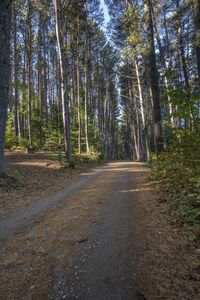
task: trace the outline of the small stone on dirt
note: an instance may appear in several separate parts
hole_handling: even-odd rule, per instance
[[[200,255],[200,249],[196,249],[195,252],[197,255]]]

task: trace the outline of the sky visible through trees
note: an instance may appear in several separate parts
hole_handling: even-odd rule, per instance
[[[103,10],[104,16],[104,21],[106,25],[110,20],[110,17],[108,11],[107,5],[106,5],[104,0],[101,0],[101,6]]]
[[[1,149],[26,148],[30,151],[46,149],[55,151],[58,144],[64,152],[67,159],[72,162],[74,154],[91,153],[110,159],[131,159],[150,162],[154,154],[158,157],[164,151],[168,151],[171,146],[178,143],[178,139],[197,137],[199,130],[199,89],[200,83],[199,0],[154,1],[148,0],[138,1],[122,0],[46,1],[21,0],[8,2],[8,8],[2,7],[1,11],[6,10],[1,20],[12,14],[10,33],[10,57],[9,81],[3,85],[9,87],[9,95],[4,103],[1,128],[5,128],[5,121],[7,117],[7,130],[1,132]],[[1,49],[2,55],[6,56],[5,49]],[[1,160],[3,163],[3,150],[1,150]]]
[[[107,257],[109,269],[111,255],[117,248],[116,267],[123,242],[115,237],[120,235],[118,228],[132,229],[132,220],[137,223],[133,226],[142,230],[135,233],[139,241],[141,237],[145,246],[138,247],[142,261],[148,256],[146,273],[135,257],[141,273],[158,285],[158,291],[167,288],[172,296],[157,296],[161,299],[200,299],[199,295],[200,213],[200,0],[0,0],[0,201],[3,206],[0,213],[8,215],[19,211],[23,217],[23,208],[31,206],[31,210],[38,212],[40,207],[32,203],[47,193],[45,202],[53,204],[50,193],[65,186],[67,202],[59,189],[58,195],[63,204],[49,211],[49,222],[37,222],[17,234],[18,255],[15,249],[15,237],[11,238],[2,250],[3,256],[7,256],[7,261],[2,263],[2,280],[8,289],[12,288],[9,278],[13,276],[15,291],[20,292],[16,267],[21,272],[21,288],[25,293],[43,292],[44,286],[30,288],[31,280],[27,272],[40,284],[37,274],[43,272],[42,278],[47,280],[46,272],[34,258],[44,259],[46,264],[46,250],[51,242],[54,255],[50,252],[50,262],[54,256],[65,263],[68,254],[60,255],[61,251],[67,251],[69,243],[75,247],[79,243],[76,232],[78,221],[81,229],[81,244],[90,238],[90,233],[85,240],[84,218],[88,226],[100,226],[100,211],[107,214],[111,237],[100,230],[107,239],[106,245],[110,246],[112,239],[118,242]],[[117,291],[116,287],[109,289],[107,284],[116,283],[106,273],[100,280],[113,294]],[[158,199],[150,193],[155,186],[146,179],[148,173],[157,186]],[[89,173],[85,171],[101,162],[109,162],[106,166]],[[153,247],[146,247],[148,231],[154,233],[156,238],[151,240]],[[75,230],[74,239],[67,237],[73,220]],[[155,255],[155,277],[151,277],[152,255]],[[40,235],[36,240],[30,233],[35,227]],[[56,264],[48,267],[52,277],[52,270],[60,270]],[[21,224],[21,219],[14,215],[13,230],[16,222]],[[128,218],[121,213],[127,204]],[[22,246],[28,243],[31,251],[25,251]],[[38,240],[42,241],[44,254],[38,246]],[[47,248],[43,237],[44,231],[47,236]],[[163,231],[157,233],[163,220]],[[50,238],[51,229],[56,239]],[[99,222],[93,222],[93,213]],[[7,235],[4,224],[1,231]],[[154,246],[158,253],[150,252]],[[113,227],[112,215],[117,225]],[[159,268],[164,259],[164,268]],[[46,287],[54,281],[48,280]],[[63,216],[60,221],[58,210]],[[137,295],[143,299],[143,292]],[[24,284],[28,280],[28,290]],[[53,212],[57,219],[51,218]],[[61,233],[67,236],[63,240]],[[33,251],[32,242],[37,251]],[[130,218],[131,224],[126,223]],[[84,217],[77,217],[82,213]],[[24,261],[24,268],[20,269]]]

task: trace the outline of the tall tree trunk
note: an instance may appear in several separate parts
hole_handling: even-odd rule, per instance
[[[43,24],[43,29],[42,33],[43,43],[43,98],[44,108],[45,118],[45,122],[46,128],[48,125],[48,103],[47,98],[48,98],[47,94],[48,80],[48,72],[49,68],[47,56],[47,52],[46,45],[47,41],[46,40],[46,33],[48,30],[46,27],[46,25],[44,21]]]
[[[194,12],[195,30],[195,43],[196,49],[197,67],[199,86],[199,90],[200,88],[200,0],[193,0],[194,4]]]
[[[76,70],[77,92],[77,96],[78,120],[78,152],[80,155],[81,151],[81,115],[80,98],[80,77],[79,70],[80,66],[79,47],[79,41],[80,27],[80,23],[79,16],[77,13],[77,57],[76,66]]]
[[[62,17],[62,11],[61,0],[55,0],[55,4],[56,26],[56,31],[58,47],[59,55],[60,68],[61,88],[62,108],[63,122],[64,130],[65,144],[66,158],[70,161],[72,161],[71,149],[70,138],[70,122],[69,107],[69,103],[67,93],[67,84],[66,80],[67,72],[67,65],[64,41],[64,36],[63,31],[64,29]]]
[[[179,0],[176,0],[177,13],[178,17],[178,38],[180,53],[181,60],[183,71],[184,79],[186,88],[187,87],[189,87],[189,80],[187,66],[185,56],[185,52],[183,36],[181,20],[180,14],[179,9],[180,11],[180,5]]]
[[[18,96],[19,96],[18,89],[18,56],[17,37],[17,25],[16,14],[16,10],[15,1],[13,1],[13,29],[14,47],[14,122],[15,136],[15,140],[17,144],[18,134]]]
[[[132,157],[138,161],[140,161],[141,157],[140,156],[140,151],[137,134],[138,132],[137,128],[138,124],[137,120],[138,121],[137,117],[135,117],[135,112],[136,110],[134,102],[132,100],[132,92],[130,80],[128,82],[128,98],[130,102],[130,107],[127,107],[127,104],[125,109],[126,115],[126,119],[130,118],[130,123],[131,135],[133,142],[133,152]],[[130,114],[130,117],[129,116]]]
[[[86,16],[85,25],[86,29],[85,30],[86,37],[85,38],[85,60],[84,64],[85,64],[84,68],[85,74],[85,80],[84,84],[85,94],[85,136],[86,148],[86,152],[89,153],[89,146],[88,129],[88,35],[87,18],[87,0],[86,1],[85,8],[86,12]]]
[[[5,168],[4,161],[4,155],[5,135],[7,116],[7,110],[9,99],[9,93],[10,67],[10,38],[11,24],[12,6],[10,0],[1,0],[0,3],[0,60],[0,174],[4,173]]]
[[[145,20],[147,31],[148,54],[149,64],[150,84],[151,94],[153,106],[153,112],[154,134],[155,146],[156,152],[157,154],[163,150],[162,132],[161,121],[160,97],[159,87],[158,72],[157,68],[156,59],[154,40],[154,33],[152,15],[152,4],[151,0],[145,0],[144,2]]]
[[[42,35],[41,31],[42,25],[42,16],[41,11],[39,15],[38,34],[38,72],[38,87],[39,105],[40,121],[39,136],[40,142],[40,146],[42,146],[43,136],[43,129],[42,131],[43,125],[43,91],[42,72]]]
[[[160,61],[164,69],[164,78],[166,90],[167,91],[168,107],[170,115],[171,126],[174,127],[175,123],[174,125],[173,110],[171,100],[171,96],[169,95],[170,89],[170,83],[168,77],[166,76],[167,66],[164,54],[163,48],[161,42],[159,33],[157,27],[156,17],[153,9],[153,15],[155,31],[156,36],[157,40],[158,47],[160,55]],[[166,30],[165,29],[166,35],[166,39],[168,44],[168,36],[168,35]],[[167,50],[169,47],[167,44]],[[164,17],[165,19],[165,16]]]
[[[184,79],[186,88],[187,87],[189,87],[189,79],[188,74],[186,61],[185,56],[185,51],[184,46],[183,35],[181,25],[180,25],[178,29],[178,33],[179,43],[180,55],[182,64]]]
[[[23,87],[25,87],[27,83],[27,71],[26,73],[27,67],[27,59],[26,55],[27,51],[25,50],[23,54],[23,62],[22,79]],[[21,116],[21,122],[18,124],[20,124],[19,129],[21,138],[25,138],[26,136],[25,127],[26,117],[24,113],[22,111]],[[24,102],[26,98],[26,93],[25,88],[22,93],[22,97],[23,101]]]
[[[28,27],[28,39],[27,44],[28,42],[27,49],[28,67],[28,120],[29,138],[29,142],[30,148],[33,148],[33,137],[32,118],[32,50],[33,52],[32,45],[32,5],[30,0],[29,0],[28,5],[27,23]]]
[[[145,142],[146,152],[146,158],[147,162],[150,162],[150,152],[148,140],[147,133],[147,127],[145,114],[144,109],[144,103],[142,91],[141,82],[140,78],[138,65],[137,58],[135,58],[135,66],[137,81],[138,85],[139,101],[140,108],[142,120],[142,124],[143,128]]]

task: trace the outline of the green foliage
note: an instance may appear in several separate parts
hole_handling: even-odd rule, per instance
[[[142,46],[142,41],[140,29],[141,24],[140,19],[139,13],[137,8],[135,7],[129,7],[126,11],[122,18],[121,17],[120,23],[123,29],[123,30],[127,30],[128,38],[127,36],[127,41],[133,48],[139,48],[142,52],[143,47]]]
[[[199,227],[200,219],[200,204],[197,200],[198,194],[188,194],[182,202],[181,200],[180,207],[180,214],[181,218],[187,222],[188,224]]]
[[[8,149],[10,149],[14,146],[12,145],[16,145],[16,143],[14,129],[14,118],[12,113],[10,113],[8,117],[6,132],[5,144],[5,148]]]
[[[9,113],[7,124],[6,131],[5,148],[8,149],[18,150],[22,150],[26,149],[29,145],[29,141],[28,138],[22,137],[15,138],[14,125],[14,118],[13,113]]]
[[[171,140],[165,152],[160,155],[158,160],[154,159],[152,163],[152,171],[151,178],[157,180],[161,181],[164,185],[168,184],[172,187],[169,190],[169,198],[173,201],[174,197],[172,192],[174,188],[177,188],[178,193],[175,198],[178,199],[178,208],[181,218],[188,223],[195,226],[200,223],[200,207],[199,203],[200,197],[200,130],[194,131],[187,129],[177,129],[173,132]]]
[[[20,148],[25,149],[29,147],[29,142],[28,138],[19,138],[18,141],[18,148]]]
[[[172,106],[177,108],[173,113],[173,117],[181,119],[185,119],[189,122],[192,122],[194,126],[195,125],[199,118],[198,110],[198,106],[200,99],[200,94],[195,94],[191,92],[190,88],[182,88],[174,90],[167,92],[167,93],[170,97]]]
[[[179,215],[182,220],[190,225],[199,226],[200,222],[200,202],[199,204],[200,196],[200,122],[198,114],[200,94],[191,93],[190,89],[186,88],[170,91],[169,94],[171,99],[171,103],[176,109],[173,115],[174,118],[179,120],[179,124],[188,125],[183,127],[171,129],[165,137],[165,141],[167,141],[166,151],[160,155],[158,159],[154,158],[152,164],[152,171],[151,178],[153,179],[160,180],[166,187],[166,184],[170,186],[167,193],[169,198],[172,203],[170,205],[173,211],[175,209],[179,210]],[[177,194],[173,196],[173,190],[176,189]]]
[[[53,161],[58,161],[58,153],[53,153],[55,154],[51,154],[53,155],[48,158]],[[62,152],[61,155],[62,160],[66,159],[65,158],[65,154],[66,156],[65,152]]]
[[[90,153],[88,154],[90,159],[96,161],[100,161],[104,159],[104,157],[102,153],[95,148],[97,147],[91,146],[90,149]]]

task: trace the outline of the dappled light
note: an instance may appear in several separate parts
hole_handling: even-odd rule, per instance
[[[41,0],[0,0],[0,244],[0,299],[23,299],[48,300],[55,299],[101,300],[200,299],[200,77],[200,0],[131,0]]]
[[[153,188],[143,187],[142,187],[138,189],[123,190],[119,191],[122,193],[129,193],[140,192],[151,191],[155,190]]]
[[[60,165],[57,163],[46,162],[32,161],[27,161],[23,162],[12,162],[12,165],[25,166],[35,167],[40,168],[49,168],[60,169]]]
[[[86,175],[91,176],[96,172],[98,173],[103,172],[103,173],[108,172],[116,173],[119,172],[149,172],[149,171],[147,168],[146,169],[142,163],[127,161],[125,162],[117,161],[113,163],[109,163],[105,166],[101,168],[95,169],[91,172],[82,173],[79,175],[84,176]]]

